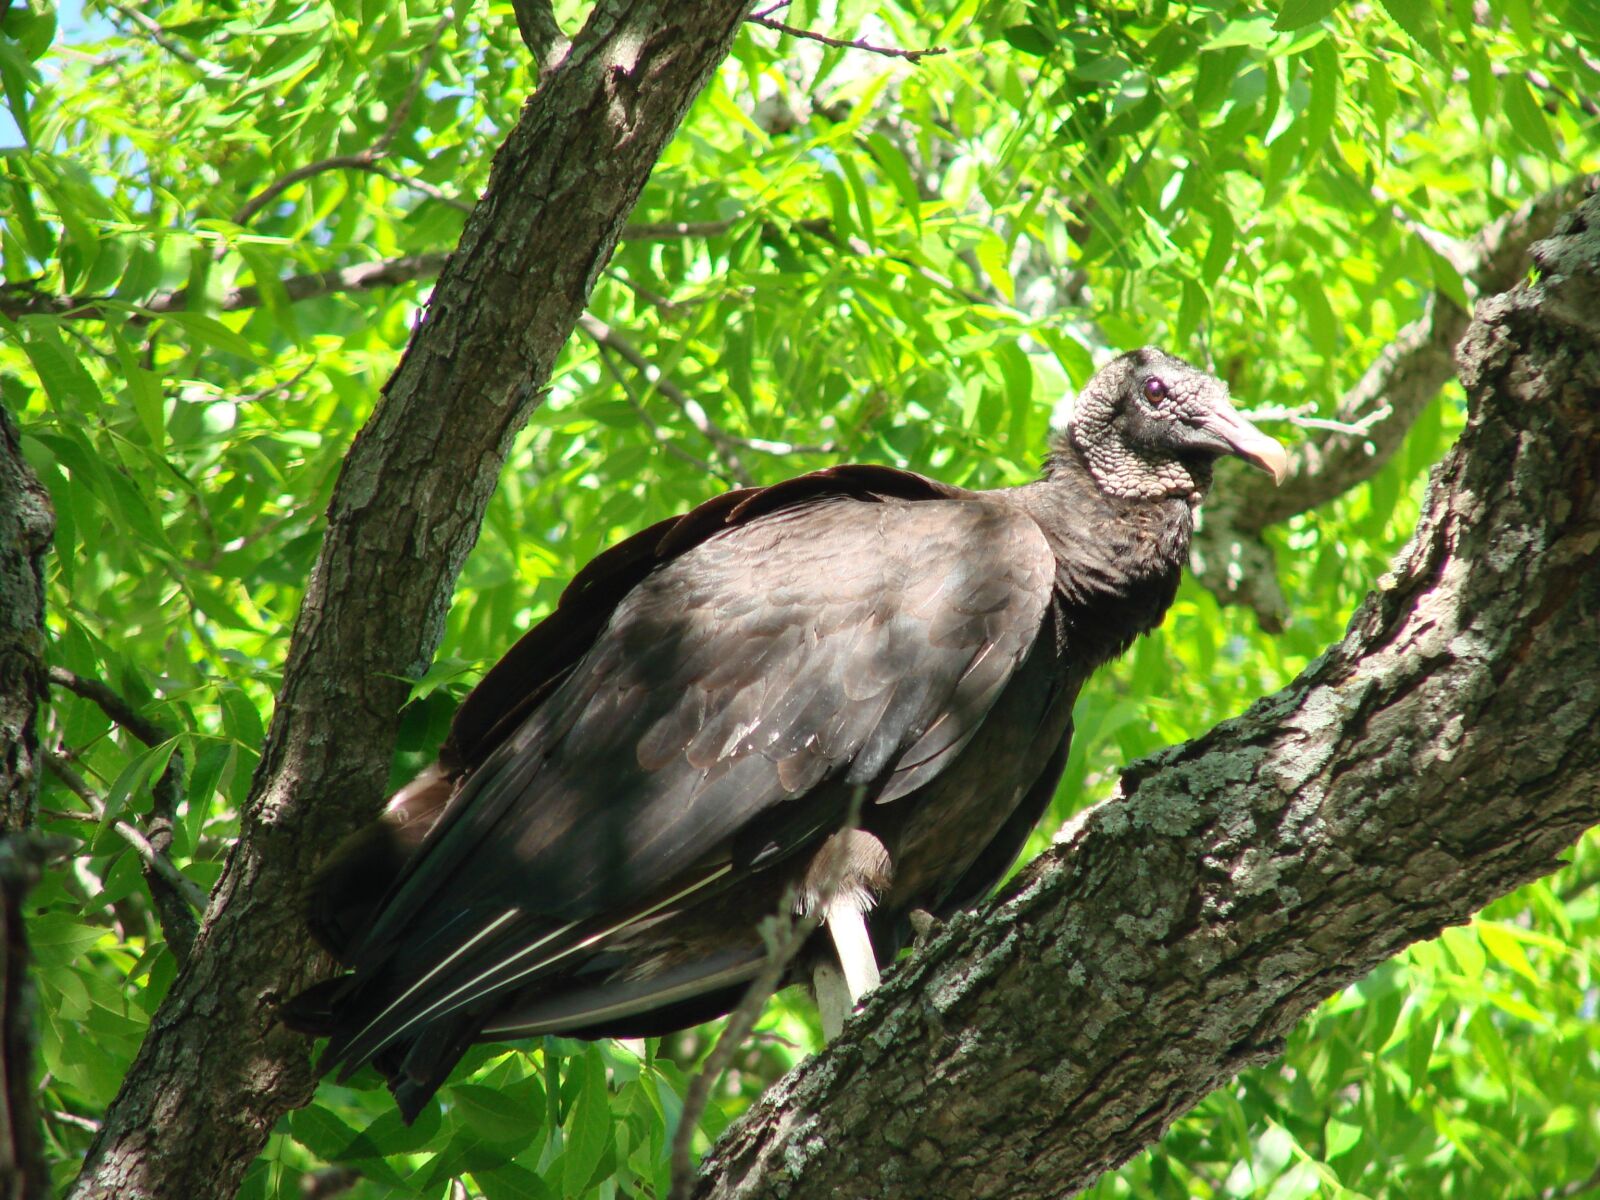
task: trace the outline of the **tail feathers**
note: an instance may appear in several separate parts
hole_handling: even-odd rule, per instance
[[[669,969],[649,979],[592,982],[568,977],[549,988],[513,996],[486,1011],[480,1002],[437,1016],[383,1045],[369,1061],[385,1079],[406,1124],[413,1122],[473,1043],[521,1038],[547,1033],[585,1038],[655,1036],[705,1022],[733,1010],[765,959],[758,945]],[[367,1058],[358,1043],[376,1005],[370,983],[364,987],[352,973],[313,986],[282,1005],[279,1016],[291,1029],[330,1039],[318,1063],[318,1073],[336,1071],[341,1082],[356,1072]]]
[[[482,1014],[466,1010],[426,1024],[416,1035],[394,1040],[370,1059],[374,1068],[384,1077],[407,1124],[412,1123],[474,1041],[481,1040]],[[279,1010],[279,1017],[288,1028],[310,1036],[331,1038],[319,1058],[316,1069],[319,1075],[336,1070],[341,1083],[363,1066],[361,1059],[352,1059],[345,1052],[358,1025],[352,1025],[353,1014],[365,1011],[356,975],[346,974],[310,987],[284,1003]]]
[[[445,1081],[465,1052],[477,1038],[482,1018],[468,1014],[458,1014],[429,1025],[415,1039],[394,1043],[374,1058],[373,1065],[385,1078],[404,1122],[410,1125]]]

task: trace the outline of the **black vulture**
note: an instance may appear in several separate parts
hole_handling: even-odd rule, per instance
[[[283,1009],[290,1026],[331,1038],[321,1064],[348,1073],[372,1060],[411,1120],[471,1043],[535,1035],[651,1036],[728,1013],[765,961],[761,919],[786,907],[822,918],[805,954],[842,972],[852,1002],[873,985],[919,909],[940,918],[979,901],[1003,878],[1050,801],[1066,760],[1074,699],[1091,673],[1160,623],[1175,594],[1194,519],[1218,456],[1235,455],[1282,478],[1285,451],[1236,413],[1220,380],[1149,347],[1114,358],[1083,388],[1038,480],[1020,487],[974,492],[884,466],[842,465],[763,488],[734,490],[614,545],[576,575],[553,613],[524,636],[461,704],[437,763],[394,796],[380,821],[343,843],[311,883],[310,927],[347,973],[303,992]]]

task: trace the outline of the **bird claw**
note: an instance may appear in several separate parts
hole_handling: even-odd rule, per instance
[[[914,933],[913,949],[919,951],[943,930],[943,923],[930,912],[924,909],[913,909],[906,915]]]

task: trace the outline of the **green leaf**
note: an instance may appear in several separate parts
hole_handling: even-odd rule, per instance
[[[1231,21],[1203,46],[1204,50],[1217,50],[1234,47],[1248,47],[1260,49],[1270,46],[1277,39],[1273,19],[1263,16]]]
[[[1338,52],[1331,40],[1324,40],[1308,50],[1304,56],[1310,70],[1310,99],[1305,114],[1304,140],[1310,155],[1319,155],[1325,151],[1336,121],[1338,97],[1341,85],[1341,66]]]
[[[226,781],[233,772],[237,747],[230,741],[210,741],[196,754],[187,790],[187,810],[184,823],[190,847],[198,845],[216,792],[226,789]]]
[[[1325,1158],[1331,1160],[1345,1153],[1357,1145],[1362,1140],[1363,1132],[1362,1127],[1330,1117],[1324,1128]]]
[[[1284,0],[1277,17],[1273,24],[1273,28],[1280,31],[1293,31],[1323,20],[1340,6],[1344,0]]]
[[[1423,1089],[1427,1084],[1430,1072],[1433,1052],[1438,1033],[1438,1020],[1436,1016],[1425,1018],[1419,1013],[1413,1012],[1406,1041],[1407,1069],[1413,1095]]]
[[[222,690],[219,697],[225,716],[223,727],[224,733],[246,747],[259,747],[264,741],[264,728],[258,711],[249,698],[239,688],[227,687]]]
[[[66,345],[54,325],[34,323],[21,338],[23,350],[31,363],[41,384],[58,410],[64,413],[86,412],[100,402],[100,389],[75,352]],[[19,333],[15,325],[0,317],[0,327],[15,335]]]
[[[1490,956],[1536,986],[1541,986],[1543,981],[1526,954],[1522,937],[1522,931],[1513,926],[1486,920],[1478,920],[1474,926]]]
[[[27,933],[30,949],[37,963],[43,966],[67,966],[78,961],[84,952],[108,937],[106,930],[79,921],[63,913],[46,913],[28,918]]]
[[[1006,243],[993,233],[986,233],[978,242],[975,253],[980,266],[995,289],[1010,303],[1014,301],[1014,283],[1008,267],[1009,253]]]
[[[335,1162],[344,1150],[356,1137],[356,1131],[326,1107],[315,1103],[290,1114],[289,1121],[291,1131],[296,1140],[326,1161]]]
[[[16,47],[0,37],[0,87],[6,98],[9,112],[26,146],[33,142],[30,112],[33,92],[38,82],[38,73]]]
[[[543,1115],[538,1107],[495,1088],[476,1084],[457,1084],[450,1089],[451,1104],[458,1119],[471,1130],[474,1136],[490,1142],[515,1142],[526,1145],[532,1142],[543,1124]]]
[[[556,1200],[559,1194],[535,1173],[513,1162],[491,1170],[472,1172],[472,1178],[481,1190],[486,1200]]]
[[[478,661],[446,656],[435,660],[421,678],[415,681],[405,701],[408,704],[427,699],[439,689],[464,677],[481,671],[484,664]]]
[[[1431,0],[1380,0],[1384,8],[1399,26],[1417,43],[1437,58],[1442,52],[1436,24],[1436,17]]]
[[[844,156],[839,161],[843,174],[850,188],[854,203],[854,210],[864,240],[870,245],[877,245],[877,236],[872,207],[871,193],[853,156]]]
[[[1234,221],[1226,205],[1217,205],[1209,214],[1210,238],[1202,264],[1202,275],[1208,287],[1214,288],[1226,269],[1233,255],[1235,235]]]
[[[403,1178],[380,1157],[375,1157],[375,1145],[322,1103],[314,1103],[291,1114],[288,1123],[289,1131],[293,1139],[327,1163],[356,1162],[362,1174],[392,1186],[402,1186]]]
[[[202,313],[179,310],[160,314],[159,320],[179,327],[200,345],[253,362],[270,363],[269,359],[247,339],[216,318]]]
[[[1493,1021],[1488,1008],[1480,1008],[1468,1023],[1468,1031],[1473,1045],[1493,1075],[1511,1093],[1515,1088],[1514,1073],[1503,1037]]]
[[[164,399],[157,376],[140,366],[132,349],[116,329],[111,329],[118,364],[141,428],[155,453],[159,455],[163,449],[165,429]]]
[[[1386,140],[1388,124],[1394,114],[1396,105],[1396,94],[1387,70],[1380,59],[1374,57],[1367,61],[1367,99],[1380,140]]]
[[[867,136],[866,142],[876,164],[893,185],[900,197],[903,206],[920,234],[921,226],[921,197],[908,163],[899,148],[881,133],[874,132]]]
[[[1033,25],[1014,25],[1005,29],[1002,35],[1006,42],[1023,53],[1037,57],[1046,57],[1055,51],[1055,43]]]
[[[567,1196],[579,1196],[588,1188],[611,1137],[611,1111],[605,1068],[598,1049],[591,1044],[580,1057],[567,1060],[567,1071],[580,1071],[580,1087],[565,1123],[565,1149],[561,1161],[562,1193]]]
[[[1550,160],[1560,159],[1560,153],[1545,115],[1534,100],[1527,83],[1515,74],[1507,74],[1500,81],[1506,117],[1514,130],[1533,151]]]
[[[1461,974],[1472,984],[1479,984],[1487,966],[1487,956],[1477,932],[1471,927],[1460,927],[1452,926],[1442,931],[1441,940],[1456,963]]]
[[[104,796],[105,811],[99,823],[99,832],[103,833],[122,813],[133,794],[162,773],[181,739],[174,737],[141,752],[128,762]]]

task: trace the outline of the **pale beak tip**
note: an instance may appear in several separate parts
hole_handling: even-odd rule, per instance
[[[1289,460],[1286,450],[1281,444],[1271,439],[1266,439],[1266,444],[1260,452],[1261,465],[1271,473],[1275,486],[1281,486],[1291,470]],[[1265,448],[1270,445],[1270,450]]]
[[[1234,451],[1240,457],[1270,474],[1276,487],[1281,485],[1290,473],[1290,464],[1287,452],[1283,445],[1246,423],[1233,440]]]

